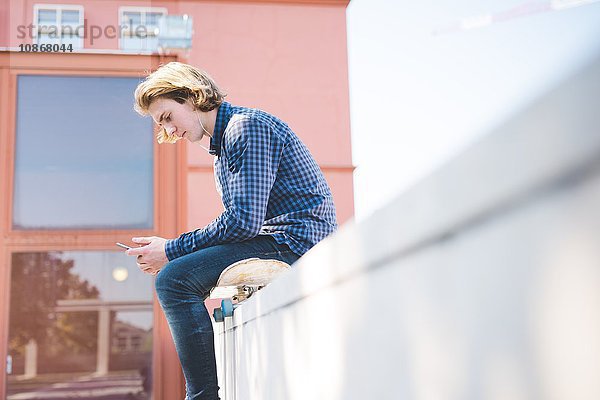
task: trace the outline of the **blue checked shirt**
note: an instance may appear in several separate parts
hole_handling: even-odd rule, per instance
[[[205,227],[183,234],[179,238],[166,241],[166,256],[171,260],[204,248],[224,243],[239,242],[261,235],[271,235],[279,243],[285,243],[299,256],[337,229],[335,209],[330,189],[319,167],[307,148],[284,122],[264,111],[235,106],[223,101],[219,108],[213,136],[211,140],[211,154],[217,155],[214,161],[215,180],[225,211]]]

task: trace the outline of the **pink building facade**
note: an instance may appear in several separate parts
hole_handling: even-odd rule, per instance
[[[212,157],[190,144],[162,145],[147,143],[153,158],[148,161],[146,222],[108,225],[92,221],[68,224],[69,217],[53,219],[46,214],[26,211],[27,187],[33,168],[40,168],[34,175],[55,177],[66,166],[51,160],[41,167],[34,160],[46,159],[51,151],[38,156],[27,138],[55,135],[59,141],[63,126],[76,115],[79,102],[70,98],[57,105],[51,100],[36,106],[35,100],[56,98],[65,86],[74,93],[115,85],[115,91],[124,90],[162,63],[174,60],[189,63],[208,71],[228,95],[227,100],[233,104],[261,108],[285,120],[311,150],[332,188],[340,225],[353,216],[353,196],[345,13],[348,0],[233,1],[30,1],[2,0],[0,7],[0,145],[3,155],[0,166],[2,243],[0,253],[0,355],[8,364],[0,363],[0,397],[23,393],[22,382],[39,380],[56,372],[78,375],[90,369],[65,366],[54,372],[43,363],[57,363],[61,350],[73,358],[70,364],[90,365],[95,375],[119,378],[119,371],[138,369],[139,393],[154,393],[154,399],[183,398],[183,381],[166,324],[154,297],[146,291],[145,298],[113,297],[136,274],[112,259],[115,241],[129,241],[130,236],[141,234],[169,237],[206,225],[223,209],[213,184]],[[45,271],[46,266],[78,277],[77,290],[88,294],[63,297],[53,292],[52,318],[40,328],[48,334],[40,336],[26,330],[27,323],[14,318],[15,313],[27,314],[17,307],[19,285],[33,281],[25,271]],[[193,22],[192,48],[160,55],[152,33],[141,40],[130,33],[134,25],[153,28],[160,15],[187,15]],[[106,117],[95,122],[93,114],[73,128],[78,132],[92,132],[98,124],[111,123],[111,114],[132,105],[132,98],[113,98],[107,92],[107,100],[95,107]],[[130,326],[136,351],[126,358],[112,353],[116,326]],[[71,342],[64,338],[65,326],[91,326],[96,340],[86,344]],[[33,122],[49,108],[61,110],[61,103],[70,108],[56,117],[67,122],[43,125],[44,132]],[[35,52],[30,45],[56,44],[59,51]],[[104,268],[111,279],[86,271],[85,265],[97,272]],[[61,45],[73,45],[73,53],[60,50]],[[64,215],[76,214],[77,206],[64,210]],[[42,24],[60,26],[56,34]],[[63,28],[68,25],[79,29],[78,35]],[[144,125],[147,132],[138,135],[152,136],[152,127]],[[140,121],[127,115],[134,127]],[[111,176],[94,170],[92,176]],[[69,146],[80,138],[65,139]],[[137,285],[150,288],[148,281]],[[114,199],[115,209],[123,208]],[[61,188],[71,190],[66,182]],[[58,349],[51,355],[48,348]]]

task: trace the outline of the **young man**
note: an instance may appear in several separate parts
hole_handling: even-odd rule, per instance
[[[224,101],[224,94],[206,73],[186,64],[172,62],[161,67],[140,83],[135,92],[135,108],[138,113],[151,116],[160,128],[158,142],[172,143],[182,138],[200,144],[215,157],[214,166],[217,188],[222,198],[224,212],[206,226],[170,240],[158,237],[132,238],[134,242],[144,246],[127,250],[128,255],[137,256],[137,264],[144,272],[157,275],[155,285],[158,298],[169,324],[186,380],[187,399],[218,399],[218,394],[212,324],[203,302],[225,268],[236,261],[254,257],[280,260],[290,264],[337,228],[335,210],[330,190],[318,166],[306,147],[284,122],[260,110],[234,106]]]

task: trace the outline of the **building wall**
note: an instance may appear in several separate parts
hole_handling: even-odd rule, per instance
[[[289,4],[256,4],[244,2],[181,2],[179,12],[194,16],[194,38],[193,47],[185,61],[207,70],[229,95],[227,100],[235,104],[259,108],[272,113],[287,122],[309,148],[324,172],[332,189],[340,223],[346,222],[353,214],[352,176],[353,170],[351,157],[349,101],[345,16],[345,7]],[[188,215],[186,229],[202,226],[221,211],[220,199],[212,188],[212,157],[188,143]],[[198,208],[198,201],[207,206]]]
[[[0,47],[7,47],[8,43],[9,17],[9,7],[6,0],[2,0],[4,1],[0,5]]]

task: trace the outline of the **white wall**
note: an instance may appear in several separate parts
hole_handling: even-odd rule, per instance
[[[349,224],[313,249],[295,265],[294,270],[248,300],[225,323],[214,325],[223,399],[322,399],[326,400],[411,399],[600,399],[600,56],[591,66],[577,74],[369,219],[359,224]]]

